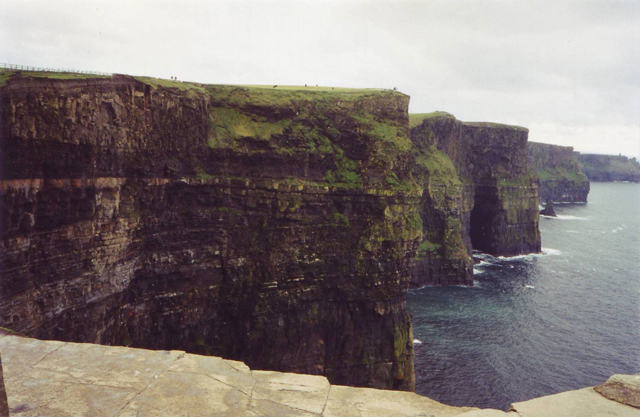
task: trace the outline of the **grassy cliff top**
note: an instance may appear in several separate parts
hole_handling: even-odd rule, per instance
[[[108,76],[91,74],[55,72],[18,71],[10,69],[0,69],[0,87],[6,84],[8,80],[19,73],[25,76],[36,78],[65,79],[82,79],[105,78],[109,78]]]
[[[505,129],[524,131],[528,131],[528,129],[520,126],[503,124],[490,122],[462,122],[463,125],[478,127],[498,128]]]
[[[394,94],[405,95],[396,91],[376,88],[352,88],[321,86],[265,85],[240,85],[206,84],[184,81],[179,81],[143,76],[132,76],[137,80],[149,85],[154,88],[162,87],[167,88],[174,88],[185,91],[196,90],[204,93],[216,90],[242,90],[258,97],[270,96],[276,98],[300,99],[304,98],[308,99],[331,95],[332,97],[349,98],[356,98],[364,96]],[[90,74],[63,72],[49,72],[19,71],[11,69],[0,69],[0,86],[5,85],[10,78],[18,74],[28,77],[54,79],[58,80],[111,78],[111,76]]]
[[[442,111],[437,111],[429,113],[415,113],[409,114],[409,123],[410,129],[420,124],[423,120],[431,118],[439,117],[456,118],[452,114]]]

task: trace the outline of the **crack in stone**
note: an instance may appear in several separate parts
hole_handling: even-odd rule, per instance
[[[107,387],[117,389],[126,390],[134,392],[136,391],[135,388],[127,387],[121,387],[105,384],[88,382],[80,382],[81,380],[77,382],[75,381],[56,381],[57,383],[62,384],[85,385],[100,387]],[[42,378],[33,376],[23,376],[22,379],[31,379],[39,381],[43,380]],[[52,371],[50,372],[54,372],[63,374],[68,375],[74,378],[79,379],[63,372]]]
[[[240,392],[241,394],[251,398],[251,397],[253,390],[253,386],[252,388],[251,395],[246,393],[242,390],[240,388],[236,387],[218,379],[211,375],[197,372],[181,371],[176,371],[168,370],[167,372],[179,374],[181,373],[186,374],[199,375],[207,377],[216,381],[231,388],[236,391]]]
[[[327,403],[328,405],[328,400],[330,395],[331,389],[331,385],[329,385],[329,387],[327,391],[327,395],[322,410],[320,414],[320,416],[323,416],[326,409]]]
[[[130,404],[144,392],[157,380],[156,376],[159,377],[165,374],[169,369],[180,357],[175,357],[173,361],[171,361],[161,373],[156,375],[151,378],[150,382],[130,400],[122,407],[113,414],[113,417],[115,417],[119,414]]]
[[[29,366],[32,368],[33,368],[48,357],[52,354],[56,352],[63,347],[67,345],[67,343],[65,342],[52,351],[47,354],[35,363],[35,364]],[[47,368],[43,368],[41,369],[45,369]]]
[[[321,414],[312,412],[312,411],[307,410],[284,404],[270,400],[266,399],[262,399],[257,401],[263,401],[268,402],[275,405],[288,408],[294,410],[302,412],[320,417],[322,417]]]

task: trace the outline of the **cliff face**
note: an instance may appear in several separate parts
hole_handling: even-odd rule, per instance
[[[589,190],[589,179],[581,170],[572,147],[566,147],[532,142],[528,142],[528,157],[529,165],[535,172],[538,179],[539,189],[539,200],[542,204],[551,198],[554,202],[569,203],[586,203]]]
[[[55,80],[14,75],[0,91],[2,167],[0,325],[39,338],[163,349],[178,349],[242,360],[254,368],[327,375],[333,383],[411,390],[414,385],[412,327],[403,299],[410,280],[410,267],[421,238],[420,189],[411,178],[407,113],[408,97],[398,93],[369,91],[330,92],[210,86],[140,80],[122,76],[101,79]]]
[[[412,285],[439,284],[472,284],[472,261],[470,256],[472,248],[491,254],[508,256],[540,251],[540,236],[538,226],[538,210],[537,187],[527,164],[526,147],[528,131],[524,128],[486,123],[463,123],[446,113],[438,112],[433,114],[412,116],[411,138],[414,143],[416,166],[423,173],[415,175],[424,186],[422,209],[424,237],[420,245],[412,279]],[[421,248],[428,249],[428,256],[421,255]]]
[[[634,158],[630,158],[621,155],[617,156],[613,155],[583,154],[577,153],[576,152],[580,167],[590,181],[619,181],[640,182],[640,163]]]

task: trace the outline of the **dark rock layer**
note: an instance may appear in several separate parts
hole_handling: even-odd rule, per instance
[[[590,187],[588,178],[582,171],[579,165],[573,148],[533,142],[528,142],[528,158],[530,167],[534,170],[538,179],[539,189],[539,201],[546,201],[550,199],[557,203],[586,203]]]
[[[412,327],[403,299],[410,279],[410,265],[421,235],[419,203],[421,192],[410,176],[407,116],[408,96],[393,92],[312,93],[173,83],[169,88],[123,76],[100,79],[54,80],[16,75],[0,91],[2,171],[0,325],[34,337],[160,349],[178,349],[242,360],[254,368],[328,375],[332,383],[409,390],[414,386]]]

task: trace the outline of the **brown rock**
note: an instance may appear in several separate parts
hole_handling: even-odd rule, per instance
[[[611,400],[638,408],[640,408],[640,375],[627,375],[617,374],[610,377],[604,384],[594,387],[595,391],[607,398]]]

